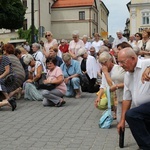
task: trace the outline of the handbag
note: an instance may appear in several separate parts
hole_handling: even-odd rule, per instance
[[[111,111],[111,105],[110,94],[110,90],[108,86],[107,88],[107,93],[108,105],[108,109],[104,111],[99,121],[99,127],[103,129],[107,129],[110,128],[111,125],[113,121],[113,117]]]
[[[7,84],[13,84],[15,81],[15,77],[14,73],[11,73],[7,75],[4,79],[4,83]]]
[[[39,84],[37,88],[38,89],[45,89],[50,91],[56,88],[56,84],[53,84],[49,83],[47,84]]]
[[[80,74],[79,79],[80,77],[80,85],[83,86],[88,86],[89,85],[89,81],[87,76],[85,75],[87,74]]]
[[[108,100],[106,90],[105,88],[103,95],[102,95],[100,100],[97,104],[97,108],[100,110],[106,110],[108,107]],[[114,104],[114,93],[112,93],[114,92],[110,93],[111,102],[111,106],[115,105]],[[97,94],[98,96],[98,91]]]

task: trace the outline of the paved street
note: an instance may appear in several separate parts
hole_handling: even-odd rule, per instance
[[[121,150],[118,146],[118,136],[116,128],[116,122],[114,121],[111,129],[99,129],[98,122],[102,112],[94,108],[94,104],[95,94],[86,93],[82,93],[82,97],[79,99],[69,98],[65,98],[66,102],[67,102],[65,106],[59,108],[53,107],[43,107],[41,101],[26,101],[22,99],[17,101],[18,105],[17,110],[13,112],[11,112],[10,108],[1,108],[0,115],[0,150]],[[125,148],[122,150],[137,150],[138,147],[135,142],[133,138],[129,129],[126,129],[125,136]]]

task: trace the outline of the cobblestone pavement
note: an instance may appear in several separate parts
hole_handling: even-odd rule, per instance
[[[17,101],[18,105],[17,110],[13,112],[11,112],[10,108],[1,108],[0,115],[0,150],[120,150],[118,143],[118,136],[116,128],[116,122],[114,121],[111,129],[99,129],[98,122],[102,112],[94,108],[94,104],[95,94],[86,93],[82,93],[82,97],[79,99],[69,98],[65,98],[66,102],[67,102],[65,106],[59,108],[53,107],[43,107],[41,101],[26,101],[22,99]],[[137,150],[138,146],[133,138],[129,129],[127,127],[125,134],[125,146],[122,150]]]

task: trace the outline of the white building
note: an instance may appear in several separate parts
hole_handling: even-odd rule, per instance
[[[81,36],[85,34],[92,38],[93,34],[97,32],[103,37],[101,38],[107,38],[108,26],[108,18],[109,12],[107,8],[101,0],[74,0],[76,1],[68,0],[34,0],[34,24],[37,29],[39,29],[39,32],[51,31],[53,34],[54,38],[59,39],[65,38],[66,39],[71,39],[71,35],[73,31],[74,30],[78,30]],[[31,24],[31,9],[32,5],[31,0],[22,0],[23,3],[26,8],[25,20],[24,22],[23,29],[25,30],[30,28]],[[3,34],[7,31],[3,29]],[[17,33],[15,36],[17,37]],[[0,38],[1,40],[1,36],[0,34]],[[42,36],[42,34],[39,35]]]

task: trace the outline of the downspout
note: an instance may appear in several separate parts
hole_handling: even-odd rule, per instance
[[[40,0],[38,0],[38,4],[39,14],[39,29],[41,25],[40,23],[41,21],[40,14]],[[41,39],[41,35],[39,33],[39,42]]]
[[[91,9],[90,7],[89,14],[89,28],[90,38],[92,38],[91,31],[92,33],[91,26]]]

